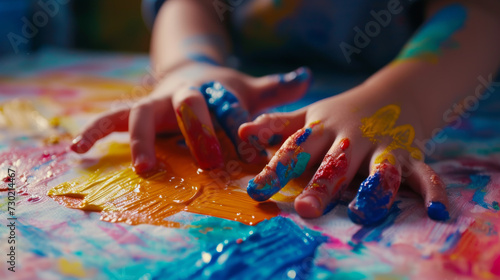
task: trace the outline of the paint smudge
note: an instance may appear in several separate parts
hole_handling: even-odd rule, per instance
[[[364,226],[355,233],[352,237],[352,242],[358,246],[363,242],[380,242],[382,239],[384,230],[388,229],[392,226],[399,215],[402,211],[398,206],[399,202],[395,202],[390,209],[387,214],[387,218],[380,224],[376,226]]]
[[[173,279],[227,279],[231,278],[240,279],[308,279],[313,265],[312,261],[319,245],[327,241],[327,237],[323,236],[319,233],[306,228],[301,228],[287,218],[277,217],[245,230],[237,230],[241,233],[240,237],[223,240],[219,240],[214,244],[214,239],[210,237],[211,243],[200,251],[193,253],[179,260],[175,260],[172,265],[163,269],[157,275],[168,275]],[[191,269],[177,269],[180,267],[188,267]]]
[[[495,208],[493,204],[488,204],[490,203],[485,202],[485,197],[487,193],[487,187],[491,180],[490,176],[486,175],[476,174],[474,174],[469,176],[470,180],[470,184],[466,187],[469,189],[475,189],[472,200],[474,203],[486,209],[493,209]]]
[[[320,204],[318,210],[324,209],[323,214],[334,208],[336,204],[336,200],[340,198],[340,191],[347,185],[344,184],[345,176],[349,166],[349,162],[344,151],[349,147],[350,143],[349,139],[345,138],[340,141],[337,150],[329,153],[325,156],[320,166],[311,181],[307,186],[305,190],[308,196],[312,194]],[[329,199],[326,202],[325,199]]]
[[[238,130],[241,124],[251,121],[250,115],[247,110],[243,108],[237,98],[232,93],[227,90],[218,82],[210,82],[201,86],[200,91],[205,98],[209,109],[214,115],[218,122],[231,140],[241,159],[247,162],[259,163],[263,163],[267,161],[267,152],[263,147],[243,141],[238,135]],[[249,153],[249,157],[245,155]]]
[[[255,178],[249,181],[247,191],[250,197],[257,201],[264,201],[268,199],[283,188],[291,179],[298,178],[305,170],[310,158],[310,154],[303,151],[301,144],[303,144],[311,134],[314,127],[321,122],[317,121],[310,124],[307,128],[303,128],[287,139],[287,140],[277,152],[271,161],[262,172],[258,174]]]
[[[445,221],[449,219],[450,218],[449,213],[444,204],[440,202],[436,201],[434,201],[429,204],[427,208],[427,212],[429,217],[434,220],[441,221]]]
[[[48,192],[54,199],[67,207],[93,211],[101,211],[101,219],[110,222],[125,222],[129,224],[140,224],[144,223],[174,227],[181,225],[166,219],[182,211],[219,217],[237,221],[250,225],[254,225],[266,219],[272,218],[280,212],[276,204],[271,202],[260,204],[250,199],[238,185],[239,179],[254,174],[260,169],[262,165],[253,165],[244,163],[235,159],[236,155],[226,151],[225,157],[241,166],[241,172],[229,173],[223,170],[201,171],[193,161],[187,149],[176,146],[180,136],[167,139],[157,139],[156,150],[160,168],[158,172],[145,177],[136,174],[130,166],[129,152],[128,148],[120,154],[110,155],[114,157],[113,162],[108,158],[101,160],[101,164],[91,167],[91,176],[85,176],[73,182],[67,182],[53,188]],[[119,166],[118,170],[106,170],[103,164]],[[227,145],[229,140],[221,136],[221,141]]]
[[[36,147],[28,147],[13,149],[0,154],[0,170],[6,170],[10,167],[16,171],[16,189],[21,196],[30,196],[26,199],[30,202],[38,202],[44,198],[46,190],[45,186],[51,181],[69,170],[69,166],[66,161],[67,155],[67,148],[68,142],[62,142],[55,145]],[[1,186],[0,191],[7,191],[7,186]]]
[[[353,222],[365,225],[373,225],[381,222],[386,216],[398,190],[400,185],[401,177],[399,171],[392,165],[386,162],[386,163],[376,165],[374,174],[368,177],[361,185],[357,195],[353,202],[350,204],[348,212],[349,216]]]
[[[442,49],[456,48],[458,47],[458,43],[452,40],[453,35],[464,27],[468,15],[465,7],[460,4],[452,4],[445,7],[436,13],[409,42],[393,63],[394,65],[408,61],[424,61],[432,63],[437,63],[444,50]]]
[[[205,54],[199,53],[191,53],[187,55],[187,57],[188,59],[194,61],[194,62],[203,63],[215,66],[220,66],[220,63],[219,63],[214,59]]]
[[[379,156],[375,159],[375,164],[381,163],[385,160],[388,160],[391,164],[395,165],[396,161],[394,157],[390,152],[397,149],[402,149],[407,150],[414,159],[421,160],[423,159],[422,152],[417,148],[411,146],[415,136],[414,128],[408,124],[395,127],[396,122],[400,116],[401,108],[397,105],[391,104],[379,109],[372,117],[361,119],[362,125],[360,128],[363,134],[363,136],[368,138],[373,142],[377,142],[383,137],[391,137],[392,141]]]
[[[177,120],[179,127],[192,154],[196,159],[201,169],[211,169],[221,167],[224,165],[220,144],[214,132],[210,127],[203,125],[189,106],[190,105],[184,103],[176,111]]]

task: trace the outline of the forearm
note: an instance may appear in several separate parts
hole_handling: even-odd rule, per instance
[[[229,43],[228,36],[222,22],[217,16],[216,12],[210,1],[202,0],[168,0],[162,7],[158,14],[154,25],[151,43],[151,49],[150,53],[153,70],[161,75],[168,71],[191,61],[202,60],[205,62],[223,64],[229,48]]]
[[[434,127],[442,125],[449,121],[443,114],[455,103],[470,95],[480,96],[486,88],[483,84],[495,75],[500,66],[500,16],[500,2],[494,0],[490,1],[461,1],[457,2],[447,1],[430,1],[428,9],[427,21],[424,25],[413,37],[395,60],[367,80],[365,86],[381,88],[389,92],[398,92],[400,98],[410,98],[416,108],[424,108],[428,117],[423,120],[423,127]]]

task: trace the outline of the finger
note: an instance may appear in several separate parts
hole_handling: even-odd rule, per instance
[[[209,109],[214,115],[217,121],[231,140],[241,159],[247,162],[263,162],[267,161],[267,153],[263,147],[254,145],[241,139],[238,134],[238,130],[241,124],[250,121],[250,116],[247,110],[245,109],[234,95],[217,82],[209,82],[201,86],[200,90],[205,99]]]
[[[305,218],[313,218],[321,216],[327,208],[333,208],[333,202],[338,201],[341,192],[352,179],[361,163],[360,160],[363,158],[355,159],[354,166],[351,162],[352,149],[348,138],[337,138],[337,140],[332,146],[323,160],[320,166],[307,186],[304,190],[295,200],[295,208],[298,214]]]
[[[312,82],[312,74],[309,68],[305,67],[301,67],[291,72],[283,74],[275,74],[257,78],[251,84],[255,87],[253,87],[257,93],[257,97],[251,96],[254,100],[249,100],[248,104],[254,105],[249,109],[253,112],[257,112],[266,108],[272,107],[280,104],[292,102],[297,100],[304,96],[308,90]]]
[[[439,221],[447,221],[450,217],[448,210],[449,205],[444,183],[432,168],[423,162],[419,161],[415,161],[413,165],[413,169],[408,179],[408,183],[414,190],[422,195],[425,201],[428,215],[431,219]]]
[[[130,112],[129,121],[130,144],[132,156],[133,167],[137,173],[144,173],[150,171],[154,168],[156,161],[154,146],[156,133],[155,128],[155,104],[150,100],[144,99],[133,106]]]
[[[349,205],[348,214],[353,222],[364,225],[375,225],[383,221],[390,209],[393,203],[401,182],[401,166],[395,161],[391,159],[395,158],[391,155],[390,160],[385,160],[377,164],[372,168],[370,176],[364,181],[361,184],[356,197]]]
[[[277,145],[300,129],[305,126],[306,109],[301,109],[296,111],[287,113],[281,113],[263,114],[253,121],[240,126],[239,132],[239,136],[249,142],[256,142],[260,145],[267,146],[272,146]]]
[[[70,149],[77,153],[84,153],[88,151],[95,143],[97,141],[113,132],[118,131],[128,131],[128,119],[130,110],[128,108],[126,109],[119,110],[107,113],[99,117],[87,125],[83,130],[73,141]]]
[[[210,169],[222,167],[224,163],[220,144],[215,134],[208,109],[204,98],[197,89],[191,88],[180,91],[173,96],[173,105],[176,111],[177,122],[181,131],[192,154],[202,169]]]
[[[292,179],[299,177],[307,168],[312,166],[319,161],[320,157],[326,150],[330,141],[329,137],[324,135],[323,130],[323,124],[317,121],[301,129],[288,138],[261,173],[260,173],[248,183],[247,192],[254,200],[261,201],[265,201],[281,189]]]

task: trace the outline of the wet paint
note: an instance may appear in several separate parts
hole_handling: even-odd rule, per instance
[[[275,168],[272,168],[273,160],[268,164],[262,172],[258,174],[255,178],[250,180],[248,184],[247,191],[250,197],[257,201],[264,201],[270,198],[284,187],[291,179],[298,178],[305,170],[310,158],[310,154],[303,151],[301,144],[303,144],[311,134],[314,127],[321,122],[314,122],[307,127],[300,130],[290,137],[287,140],[275,155],[273,159],[277,159],[277,163],[275,163]]]
[[[380,242],[382,239],[383,232],[391,227],[402,211],[397,205],[401,202],[396,201],[392,206],[388,212],[385,220],[381,223],[375,226],[364,226],[355,233],[352,237],[352,242],[358,246],[363,242]]]
[[[218,239],[212,235],[206,238],[211,241],[206,247],[185,257],[173,261],[172,265],[163,269],[158,275],[168,275],[173,279],[227,279],[231,278],[240,279],[309,279],[313,265],[312,261],[319,245],[327,241],[327,237],[323,236],[318,232],[305,228],[300,227],[288,218],[277,217],[263,222],[254,227],[248,228],[241,227],[236,231],[241,234],[238,238],[232,233],[228,239]],[[177,269],[181,267],[190,269]]]
[[[415,135],[414,128],[408,124],[394,127],[400,115],[402,109],[397,105],[391,104],[379,109],[373,116],[361,119],[362,125],[360,128],[363,134],[363,136],[369,138],[372,142],[376,142],[380,140],[384,137],[389,137],[393,140],[375,160],[375,164],[381,163],[387,160],[394,165],[396,164],[395,159],[391,152],[397,149],[403,149],[409,152],[412,157],[417,160],[422,160],[423,158],[422,152],[419,149],[412,146]]]
[[[348,214],[352,221],[359,224],[368,225],[375,225],[383,221],[386,216],[398,190],[400,185],[401,177],[398,170],[391,164],[386,162],[387,163],[377,164],[374,174],[370,176],[361,184],[356,197],[349,207]]]
[[[457,3],[446,6],[433,15],[423,27],[417,33],[404,48],[395,60],[394,64],[402,63],[408,61],[423,61],[432,63],[436,63],[439,61],[439,57],[443,55],[444,50],[456,48],[459,46],[457,42],[453,41],[453,36],[464,27],[467,20],[468,14],[467,9],[462,5]]]
[[[219,177],[219,172],[200,171],[196,163],[191,158],[187,149],[176,145],[180,137],[157,140],[156,148],[159,165],[159,171],[144,177],[136,174],[130,166],[129,151],[120,150],[120,154],[113,155],[112,165],[118,166],[117,170],[106,171],[102,164],[110,164],[109,157],[104,162],[89,168],[90,176],[85,176],[75,181],[66,182],[51,189],[48,194],[67,207],[101,212],[101,220],[112,222],[124,222],[130,224],[149,224],[179,227],[180,224],[168,220],[169,217],[182,211],[213,216],[238,221],[245,224],[254,225],[264,220],[278,215],[279,209],[276,204],[271,202],[260,204],[250,199],[244,191],[238,185],[239,179],[254,174],[260,169],[262,165],[253,165],[237,161],[242,168],[240,173],[227,173]],[[236,155],[227,151],[225,155],[229,161],[236,161]],[[227,145],[230,141],[220,135],[222,143]]]
[[[345,153],[344,152],[349,146],[349,139],[346,138],[341,140],[336,151],[327,154],[324,158],[320,166],[314,176],[305,189],[308,196],[311,195],[316,197],[316,199],[320,204],[319,210],[324,209],[323,214],[334,208],[336,204],[336,200],[340,199],[340,191],[347,185],[344,184],[345,176],[349,166],[349,162]]]
[[[200,91],[203,95],[207,103],[209,109],[214,115],[217,121],[231,140],[235,148],[238,152],[243,160],[250,162],[264,162],[267,158],[267,153],[263,147],[253,145],[240,139],[238,134],[238,130],[241,124],[252,121],[247,110],[243,108],[237,98],[232,93],[227,90],[218,82],[210,82],[200,86]],[[249,153],[249,156],[243,156],[242,152]]]
[[[494,209],[493,205],[488,203],[485,201],[485,197],[487,193],[487,187],[491,180],[490,176],[481,174],[474,174],[469,176],[470,182],[468,186],[466,187],[469,189],[475,189],[475,191],[472,198],[472,201],[476,204],[486,209]]]
[[[449,219],[450,218],[449,213],[444,204],[440,202],[436,201],[432,202],[430,202],[427,208],[427,212],[429,217],[434,220],[441,221],[445,221]]]
[[[196,159],[201,169],[210,169],[222,167],[224,164],[220,144],[213,130],[200,122],[196,115],[189,106],[190,105],[184,103],[176,110],[177,121],[180,129],[185,138],[186,143],[192,154]]]

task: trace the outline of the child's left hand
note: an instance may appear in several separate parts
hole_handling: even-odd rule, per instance
[[[445,220],[449,218],[447,197],[444,184],[433,170],[423,162],[424,156],[415,146],[412,139],[425,139],[432,129],[427,120],[436,117],[427,115],[410,96],[392,90],[379,90],[370,86],[360,86],[345,93],[318,102],[294,112],[269,114],[261,116],[254,121],[241,126],[239,132],[241,139],[258,136],[259,141],[263,144],[270,142],[261,135],[279,135],[287,139],[262,172],[249,182],[248,193],[254,199],[260,201],[267,200],[287,184],[291,179],[299,177],[306,169],[315,168],[321,164],[303,192],[295,200],[295,208],[299,215],[307,218],[320,217],[330,205],[338,200],[341,192],[351,181],[358,172],[366,174],[369,165],[370,175],[362,184],[355,199],[349,204],[349,215],[354,222],[364,224],[375,224],[383,220],[394,201],[402,179],[423,196],[428,210],[428,215],[435,220]]]

